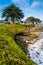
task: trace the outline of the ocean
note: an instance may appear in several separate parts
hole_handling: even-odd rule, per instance
[[[43,23],[41,24],[38,25],[42,27],[43,27]]]

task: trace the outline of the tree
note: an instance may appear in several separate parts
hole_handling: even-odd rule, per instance
[[[41,19],[35,18],[36,25],[37,23],[41,23],[43,21],[39,20]]]
[[[4,9],[3,8],[2,18],[5,18],[5,20],[8,20],[10,17],[13,24],[16,19],[16,21],[20,21],[24,16],[23,12],[17,7],[15,5],[11,5],[9,6]]]
[[[24,21],[29,22],[33,23],[31,24],[37,23],[35,24],[40,23],[43,22],[39,19],[32,16],[30,17],[29,17]]]
[[[31,22],[33,25],[35,21],[35,18],[31,16],[32,17],[28,17],[26,20],[27,22]]]

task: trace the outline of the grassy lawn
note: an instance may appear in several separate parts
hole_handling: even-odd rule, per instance
[[[8,24],[10,25],[7,24],[5,25],[0,25],[0,65],[36,65],[30,58],[26,56],[26,55],[21,48],[14,40],[14,35],[19,32],[21,32],[27,29],[29,27],[20,25],[14,24]]]

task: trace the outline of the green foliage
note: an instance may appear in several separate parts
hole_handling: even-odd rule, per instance
[[[35,18],[31,16],[32,17],[29,17],[25,20],[30,22],[33,24],[34,24]]]
[[[8,19],[12,18],[11,19],[11,20],[14,24],[15,19],[17,21],[21,20],[24,16],[24,15],[20,9],[14,5],[11,5],[7,7],[3,10],[2,17],[5,17],[5,20],[8,21]]]
[[[16,24],[14,25],[0,25],[0,65],[36,65],[30,58],[26,56],[26,55],[21,48],[15,41],[13,38],[13,36],[17,33],[25,30],[26,29],[28,28],[24,26],[21,26]]]
[[[26,21],[32,23],[34,26],[34,23],[37,23],[35,24],[40,23],[43,22],[39,19],[32,16],[31,16],[27,18]]]
[[[0,22],[4,22],[4,20],[0,20]]]
[[[35,18],[36,25],[37,23],[41,23],[43,21],[39,20],[41,19]]]

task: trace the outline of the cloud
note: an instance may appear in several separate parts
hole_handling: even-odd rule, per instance
[[[41,4],[43,8],[43,1]]]
[[[19,7],[24,11],[25,11],[25,12],[30,10],[29,6],[29,2],[28,4],[29,0],[11,0],[14,4],[18,4]]]
[[[17,4],[24,6],[22,5],[27,6],[29,5],[27,1],[29,0],[10,0],[14,3],[19,3]]]
[[[31,4],[31,8],[34,8],[39,6],[40,4],[40,2],[38,1],[33,1],[32,6]]]
[[[35,11],[37,11],[37,6],[39,8],[41,4],[42,6],[42,4],[41,0],[33,0],[31,4],[30,5],[30,0],[12,0],[13,3],[20,7],[20,8],[23,12],[25,16],[26,19],[28,15],[29,17],[29,14],[32,15],[35,13],[32,14],[32,11],[36,13]]]
[[[13,4],[15,2],[20,2],[22,0],[12,0]]]
[[[14,3],[15,3],[19,4],[19,6],[22,10],[22,8],[26,10],[26,11],[30,11],[32,9],[37,7],[41,4],[40,1],[41,0],[33,0],[32,4],[30,6],[29,3],[30,5],[30,0],[10,0]]]

